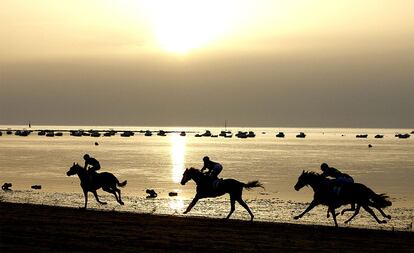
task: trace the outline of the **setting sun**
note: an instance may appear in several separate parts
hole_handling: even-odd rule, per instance
[[[149,16],[156,42],[160,48],[166,51],[176,53],[186,53],[191,50],[205,46],[219,39],[230,29],[232,21],[232,6],[230,2],[214,1],[203,1],[180,0],[176,1],[152,1],[148,4]]]

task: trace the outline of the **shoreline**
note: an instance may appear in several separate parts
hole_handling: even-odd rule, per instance
[[[350,252],[366,252],[370,251],[389,252],[412,252],[414,245],[414,233],[406,231],[394,231],[344,227],[336,228],[329,226],[265,222],[257,221],[253,222],[241,220],[227,220],[197,217],[185,217],[165,215],[142,214],[126,212],[91,210],[85,210],[77,208],[0,202],[0,251],[5,252],[111,252],[115,251],[122,252],[271,252],[304,251],[333,252],[341,251]]]

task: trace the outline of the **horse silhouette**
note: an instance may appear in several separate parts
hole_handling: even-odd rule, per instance
[[[96,198],[97,202],[104,205],[108,203],[100,201],[96,191],[101,188],[105,191],[114,194],[116,199],[119,204],[124,205],[123,201],[121,199],[121,191],[116,186],[123,187],[127,184],[126,179],[124,182],[120,183],[116,177],[112,174],[107,172],[98,173],[94,172],[89,172],[83,167],[74,162],[72,166],[66,174],[70,176],[77,174],[80,180],[80,184],[82,188],[84,194],[85,200],[85,205],[84,207],[86,210],[87,206],[88,196],[88,192],[92,192]]]
[[[216,197],[221,196],[227,193],[230,195],[230,199],[231,209],[229,213],[226,218],[227,220],[235,210],[235,201],[236,201],[247,210],[251,217],[251,221],[253,221],[254,216],[246,203],[242,199],[242,194],[243,188],[250,189],[256,187],[263,187],[259,181],[251,181],[246,184],[238,181],[234,179],[222,179],[217,183],[216,187],[213,187],[213,179],[203,173],[199,170],[194,168],[189,168],[184,171],[182,179],[180,184],[185,185],[191,178],[196,184],[196,194],[192,201],[187,208],[184,213],[185,214],[189,212],[192,209],[199,199],[211,197]]]
[[[355,211],[352,217],[349,218],[345,223],[350,222],[359,212],[361,206],[379,223],[386,223],[386,220],[379,220],[373,211],[370,206],[375,208],[386,218],[390,219],[391,217],[385,214],[381,209],[391,205],[391,202],[385,194],[377,194],[369,188],[362,184],[358,183],[341,184],[341,185],[336,184],[334,180],[328,179],[315,172],[307,172],[303,171],[294,187],[296,191],[298,191],[305,186],[311,186],[314,192],[314,198],[308,207],[300,214],[294,217],[294,219],[298,219],[315,207],[320,204],[328,206],[328,210],[332,215],[336,227],[338,226],[336,216],[335,209],[343,205],[352,204],[356,204],[356,209],[346,209],[342,211],[342,214],[347,211]],[[335,191],[333,187],[338,187],[339,191]]]

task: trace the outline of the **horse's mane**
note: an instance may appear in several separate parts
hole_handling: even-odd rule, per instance
[[[313,171],[304,171],[303,173],[307,175],[317,176],[321,176],[322,175],[318,173]]]
[[[189,167],[191,168],[188,168],[188,172],[194,174],[203,174],[200,170],[193,167]]]
[[[74,167],[75,166],[81,169],[86,170],[85,168],[77,163],[74,163]]]

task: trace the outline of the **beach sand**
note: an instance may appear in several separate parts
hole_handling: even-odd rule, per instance
[[[177,216],[160,216],[156,215],[105,211],[85,210],[73,208],[0,202],[0,252],[7,252],[216,252],[303,252],[307,251],[328,252],[414,252],[414,232],[376,230],[353,228],[336,228],[329,226],[258,222],[253,222],[238,220],[226,220]]]

